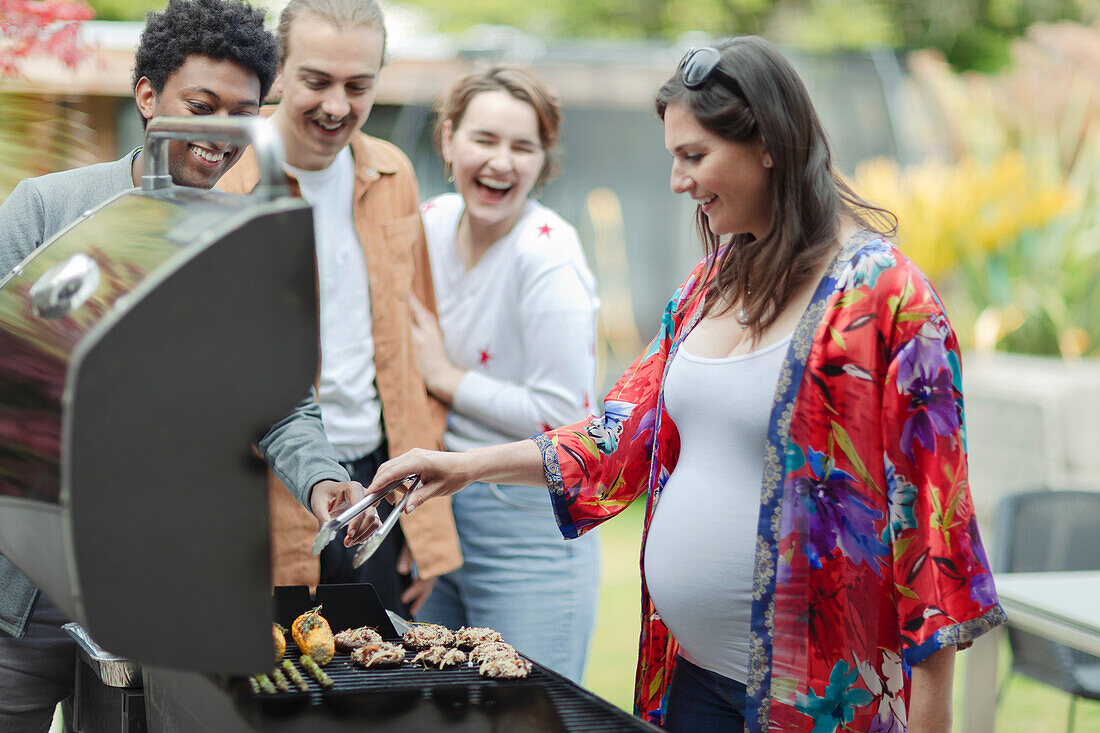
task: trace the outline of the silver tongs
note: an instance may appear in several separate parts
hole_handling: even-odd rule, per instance
[[[358,548],[352,559],[352,568],[358,568],[377,551],[386,537],[397,523],[404,508],[411,494],[422,485],[420,476],[414,474],[403,479],[403,481],[413,478],[415,482],[405,493],[380,528],[366,539]]]
[[[378,504],[387,497],[410,480],[415,480],[414,489],[421,484],[418,474],[411,474],[401,479],[392,482],[376,492],[367,494],[359,500],[351,504],[335,517],[325,522],[319,530],[312,547],[312,554],[317,557],[325,547],[338,536],[339,532],[350,522],[368,509]],[[375,535],[387,533],[392,527],[388,521]],[[400,511],[399,507],[390,516],[396,516]],[[402,500],[402,506],[405,499],[412,490],[410,489]]]

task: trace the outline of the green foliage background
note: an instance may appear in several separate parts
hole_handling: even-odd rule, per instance
[[[162,10],[166,5],[168,0],[93,0],[88,2],[96,12],[96,19],[107,21],[132,21],[143,22],[148,10]]]
[[[1089,23],[1100,18],[1100,0],[463,0],[401,0],[400,4],[422,8],[440,31],[459,35],[479,24],[510,25],[542,38],[641,39],[673,40],[684,32],[701,30],[715,36],[735,34],[766,34],[771,40],[817,50],[846,50],[880,46],[903,49],[934,48],[941,50],[956,69],[996,70],[1008,60],[1007,43],[1034,22],[1069,20]],[[90,0],[98,19],[142,21],[147,10],[162,8],[166,0]],[[394,0],[382,0],[382,6],[397,4]]]
[[[512,25],[539,37],[632,39],[674,39],[685,31],[702,30],[714,35],[761,33],[773,40],[818,50],[858,49],[877,45],[903,49],[938,48],[957,69],[993,70],[1001,67],[1008,59],[1007,44],[1034,22],[1064,20],[1091,22],[1100,16],[1099,0],[545,0],[536,3],[511,0],[469,0],[460,4],[450,0],[404,0],[407,4],[423,8],[444,32],[460,33],[479,23]]]

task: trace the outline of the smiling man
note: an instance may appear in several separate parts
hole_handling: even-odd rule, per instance
[[[156,116],[243,116],[256,115],[277,71],[277,42],[263,26],[264,13],[243,3],[220,0],[171,0],[163,13],[150,12],[137,49],[133,79],[134,97],[144,123]],[[138,184],[146,165],[141,147],[114,161],[23,180],[0,207],[0,276],[85,211]],[[175,184],[209,189],[240,155],[241,147],[209,142],[169,144],[169,169]]]
[[[142,56],[152,56],[148,48],[139,53],[135,75],[141,74],[134,83],[135,99],[145,125],[152,118],[162,116],[255,116],[270,83],[264,84],[253,70],[229,59],[196,54],[188,55],[180,66],[164,76],[166,69],[162,58],[148,58],[148,65],[142,65]],[[171,141],[168,147],[168,165],[175,185],[210,189],[239,156],[244,147],[224,143]],[[145,162],[145,155],[139,151],[132,167],[133,185],[139,185]]]
[[[434,298],[424,232],[418,209],[418,189],[410,161],[395,146],[359,132],[371,112],[384,59],[385,31],[382,14],[374,0],[291,0],[282,12],[278,26],[281,63],[275,90],[283,95],[271,118],[284,135],[289,181],[313,207],[320,297],[321,362],[318,391],[326,434],[353,480],[368,484],[380,462],[415,447],[432,448],[441,445],[445,416],[444,406],[428,396],[415,359],[409,305],[411,295],[434,310]],[[353,549],[334,541],[322,553],[318,577],[323,583],[372,582],[387,609],[414,613],[438,577],[462,564],[450,501],[430,502],[413,516],[402,515],[400,526],[362,568],[351,568]],[[296,555],[305,575],[294,582],[315,582],[318,571],[307,552],[317,521],[300,511],[286,491],[273,483],[270,492],[277,558]],[[254,154],[248,153],[218,186],[232,192],[249,192],[259,179]],[[315,489],[296,497],[322,521],[346,498]]]

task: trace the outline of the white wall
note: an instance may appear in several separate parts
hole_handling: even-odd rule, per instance
[[[1100,360],[1067,362],[1057,358],[1006,354],[967,354],[962,362],[972,496],[986,535],[990,533],[992,515],[998,501],[1010,494],[1042,488],[1100,490]]]

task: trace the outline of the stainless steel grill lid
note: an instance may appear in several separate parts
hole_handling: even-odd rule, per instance
[[[306,395],[317,368],[317,342],[313,233],[311,211],[301,199],[234,196],[172,187],[124,194],[94,210],[37,251],[0,285],[0,550],[107,650],[136,660],[180,669],[242,673],[269,667],[271,605],[266,487],[262,463],[252,454],[251,443]],[[273,134],[265,120],[194,125],[162,120],[153,121],[148,132],[202,139],[240,134],[269,146]],[[281,176],[281,143],[275,153],[256,147]]]

